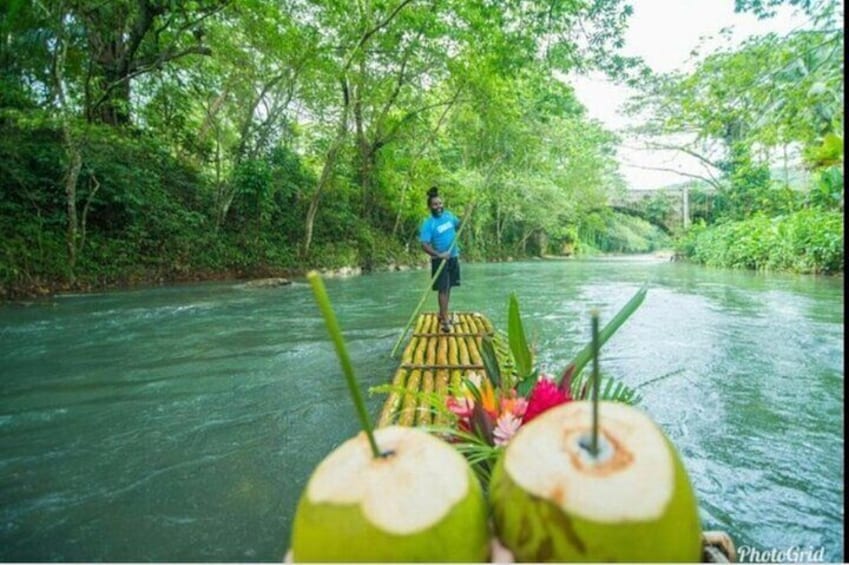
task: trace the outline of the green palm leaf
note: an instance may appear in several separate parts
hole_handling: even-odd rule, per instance
[[[647,286],[643,285],[628,302],[617,313],[614,317],[599,333],[599,348],[603,345],[639,307],[642,303],[647,293]],[[576,356],[573,361],[569,364],[563,374],[568,374],[571,369],[573,379],[578,379],[583,369],[592,358],[592,343],[585,346]]]
[[[530,375],[533,369],[533,362],[532,355],[527,343],[520,314],[518,300],[514,292],[510,297],[508,311],[508,337],[510,348],[520,381]]]

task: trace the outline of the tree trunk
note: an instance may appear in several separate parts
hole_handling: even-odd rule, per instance
[[[215,165],[217,204],[217,212],[215,228],[217,232],[223,225],[232,203],[235,197],[235,190],[232,183],[232,177],[229,182],[224,180],[222,170],[221,139],[220,132],[216,126],[216,150]]]
[[[357,178],[361,191],[361,217],[368,219],[370,214],[369,203],[370,182],[368,168],[368,157],[370,144],[367,137],[363,116],[361,84],[357,84],[352,88],[353,100],[351,105],[357,152]],[[366,71],[364,58],[360,58],[360,81],[364,80]]]
[[[370,223],[374,220],[374,173],[376,169],[376,163],[377,153],[381,145],[380,141],[370,142],[363,119],[361,101],[357,98],[352,106],[356,135],[356,142],[358,153],[358,179],[362,194],[361,207],[361,217]]]
[[[113,126],[128,125],[130,121],[131,80],[143,74],[160,70],[167,63],[190,54],[211,55],[211,50],[202,43],[202,23],[205,18],[219,11],[227,4],[227,0],[200,7],[178,2],[163,2],[156,0],[136,0],[128,3],[108,2],[93,3],[89,6],[82,2],[74,9],[76,18],[84,23],[87,37],[90,68],[86,82],[85,115],[90,122],[99,122]],[[157,52],[151,53],[141,49],[142,44],[152,31],[155,36],[153,42]],[[97,93],[91,93],[88,87],[92,78],[99,89]],[[175,35],[168,43],[159,42],[169,33]]]
[[[525,229],[519,243],[519,249],[522,255],[526,255],[527,249],[527,244],[530,237],[536,233],[534,228],[529,230]]]
[[[89,211],[95,195],[100,188],[100,184],[95,175],[92,172],[90,179],[88,194],[82,212],[79,224],[79,239],[78,252],[81,252],[85,245],[87,225],[87,219]]]
[[[314,193],[310,201],[305,221],[305,236],[302,251],[304,257],[308,256],[312,240],[314,224],[321,196],[328,185],[332,176],[338,156],[348,132],[348,117],[350,100],[347,80],[343,78],[341,82],[343,98],[343,106],[337,129],[336,137],[332,143],[327,153],[322,171]]]
[[[310,202],[305,221],[305,237],[303,247],[303,256],[307,256],[311,245],[315,218],[316,217],[321,196],[324,191],[330,182],[337,158],[345,137],[345,134],[340,127],[337,137],[328,151],[322,171],[314,193]]]
[[[497,202],[495,204],[495,229],[496,247],[500,255],[502,249],[502,219],[501,208]]]
[[[147,2],[143,1],[137,6],[142,10],[137,24],[126,33],[126,25],[130,17],[128,13],[108,15],[104,12],[95,10],[84,15],[87,31],[90,66],[88,71],[94,75],[97,87],[97,95],[92,99],[87,94],[85,114],[88,121],[114,126],[121,126],[130,124],[130,64],[142,39],[153,22],[154,13],[146,11]]]
[[[106,68],[100,82],[100,86],[103,92],[109,93],[96,108],[89,108],[89,122],[97,122],[112,126],[125,126],[130,124],[130,80],[118,70]]]
[[[77,186],[79,175],[82,165],[82,154],[79,148],[74,142],[72,138],[69,125],[64,122],[63,127],[65,151],[69,161],[65,179],[66,210],[68,216],[66,234],[66,244],[68,256],[68,266],[70,281],[74,283],[74,275],[77,256],[78,224],[76,200],[77,196]]]
[[[400,228],[402,215],[406,198],[406,192],[410,185],[409,173],[408,176],[402,185],[398,203],[397,204],[397,211],[391,235],[393,239],[397,237],[398,232]]]
[[[75,269],[77,258],[78,221],[76,204],[78,179],[82,166],[82,152],[74,137],[71,127],[70,116],[64,82],[64,73],[67,55],[67,42],[65,33],[64,20],[65,14],[61,11],[51,15],[57,17],[57,39],[51,65],[53,97],[56,102],[58,114],[62,129],[63,145],[68,162],[64,180],[67,219],[66,232],[66,246],[68,258],[67,262],[69,279],[72,284],[75,279]]]

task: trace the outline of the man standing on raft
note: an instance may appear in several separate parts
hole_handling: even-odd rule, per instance
[[[438,291],[439,317],[440,327],[443,332],[450,332],[450,320],[448,312],[448,307],[451,288],[460,285],[459,251],[455,239],[460,223],[459,219],[450,212],[443,209],[443,201],[438,194],[438,188],[434,186],[428,190],[427,204],[431,215],[424,220],[421,226],[419,238],[423,248],[431,257],[431,277],[435,275],[444,260],[445,264],[440,274],[433,283],[432,289]]]

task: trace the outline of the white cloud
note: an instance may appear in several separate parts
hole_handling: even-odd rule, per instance
[[[738,44],[748,37],[772,32],[786,33],[805,24],[803,15],[789,8],[781,9],[775,17],[761,21],[751,14],[738,14],[734,12],[734,0],[629,0],[634,9],[625,38],[624,55],[642,57],[650,67],[659,72],[684,71],[692,68],[694,61],[690,54],[698,47],[705,53],[720,45],[729,45],[729,39],[706,39],[718,35],[723,28],[732,28],[731,43]],[[630,188],[635,189],[655,188],[684,181],[686,177],[669,172],[647,170],[639,167],[657,167],[704,175],[703,166],[693,158],[667,152],[652,152],[622,146],[619,151],[621,170]],[[574,88],[579,99],[586,107],[590,116],[602,122],[607,128],[618,131],[630,124],[620,109],[631,93],[627,87],[614,84],[599,73],[586,76],[570,76],[568,81]]]

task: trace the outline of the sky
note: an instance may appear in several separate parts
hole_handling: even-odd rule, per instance
[[[685,71],[694,68],[690,53],[702,44],[700,38],[717,35],[723,27],[733,28],[732,42],[739,44],[747,37],[771,32],[786,33],[805,24],[805,18],[801,13],[789,8],[780,9],[774,18],[759,20],[752,14],[738,14],[734,12],[734,0],[626,0],[634,9],[625,38],[624,55],[642,57],[651,68],[658,72]],[[678,170],[703,175],[704,170],[695,159],[669,152],[653,152],[639,148],[639,140],[625,139],[619,150],[620,169],[630,189],[651,189],[687,181],[687,177],[673,173],[648,170],[640,167],[655,167]],[[586,76],[570,77],[569,82],[575,89],[577,97],[587,109],[590,117],[600,120],[608,129],[616,131],[628,125],[628,119],[619,111],[631,93],[627,87],[615,85],[599,74]],[[703,45],[717,45],[716,40]],[[701,49],[705,54],[711,49]]]

